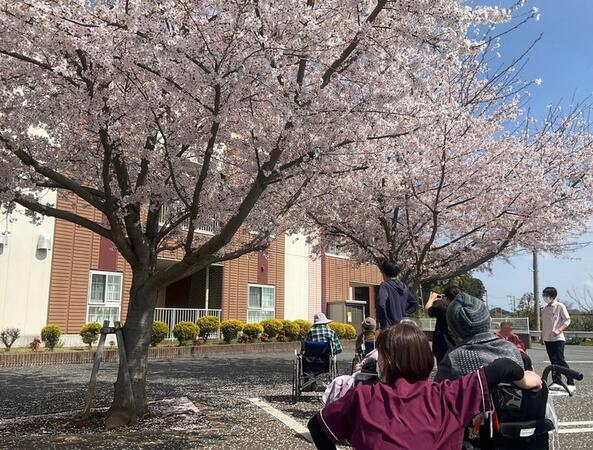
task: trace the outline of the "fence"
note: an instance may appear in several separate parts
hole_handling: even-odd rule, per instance
[[[186,321],[195,323],[200,318],[206,316],[216,316],[221,321],[221,309],[204,309],[182,308],[155,308],[154,319],[156,321],[161,321],[167,324],[169,328],[169,332],[168,339],[174,339],[172,332],[175,324]],[[220,330],[216,333],[212,333],[208,335],[208,339],[220,339]]]
[[[500,327],[500,322],[508,322],[512,323],[513,327],[513,332],[521,334],[530,334],[529,323],[529,319],[525,317],[515,318],[511,318],[506,317],[502,318],[491,318],[491,331],[498,331]],[[436,319],[430,318],[421,318],[419,319],[414,319],[421,329],[425,331],[430,331],[434,330],[436,323]]]

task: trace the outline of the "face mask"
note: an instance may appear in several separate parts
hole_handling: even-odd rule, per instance
[[[544,297],[544,300],[549,304],[551,304],[554,300],[553,298],[549,297]]]

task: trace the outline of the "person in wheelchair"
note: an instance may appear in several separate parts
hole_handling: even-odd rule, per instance
[[[308,421],[308,427],[317,449],[335,449],[336,442],[348,440],[354,448],[385,449],[413,449],[456,450],[462,447],[464,429],[476,414],[492,410],[490,389],[502,382],[512,382],[524,389],[541,389],[541,378],[532,372],[525,372],[519,364],[508,358],[502,358],[487,366],[453,381],[436,382],[427,380],[435,364],[428,338],[415,324],[401,323],[381,332],[377,340],[379,378],[373,381],[361,382],[342,397],[327,405]]]
[[[357,336],[355,343],[355,351],[361,354],[362,358],[363,358],[371,351],[375,348],[376,334],[376,321],[371,317],[366,317],[361,325],[362,332]]]
[[[333,354],[336,355],[342,352],[342,346],[338,337],[335,331],[328,327],[328,324],[332,322],[321,312],[319,312],[314,315],[314,322],[307,336],[306,341],[311,342],[330,342],[331,344]]]
[[[434,381],[442,381],[448,379],[455,379],[461,376],[472,372],[502,357],[510,358],[517,363],[520,367],[524,368],[523,358],[516,346],[507,340],[499,339],[490,329],[491,319],[489,311],[485,303],[481,300],[462,292],[457,295],[447,308],[447,323],[452,336],[456,341],[456,346],[447,352],[438,366]]]

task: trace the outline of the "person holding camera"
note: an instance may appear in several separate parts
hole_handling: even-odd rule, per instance
[[[459,287],[455,285],[445,287],[444,296],[431,291],[428,301],[425,306],[425,311],[429,317],[436,318],[436,322],[432,340],[432,351],[437,361],[437,365],[441,362],[448,350],[453,347],[453,340],[449,332],[446,315],[448,305],[461,291]]]

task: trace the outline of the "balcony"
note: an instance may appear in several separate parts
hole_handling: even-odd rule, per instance
[[[155,321],[161,321],[167,324],[169,328],[169,334],[167,339],[174,340],[173,329],[177,323],[186,321],[195,323],[200,318],[206,316],[216,316],[221,321],[221,309],[206,309],[184,308],[155,308],[154,317]],[[220,330],[216,333],[212,333],[208,335],[208,339],[220,339]]]

